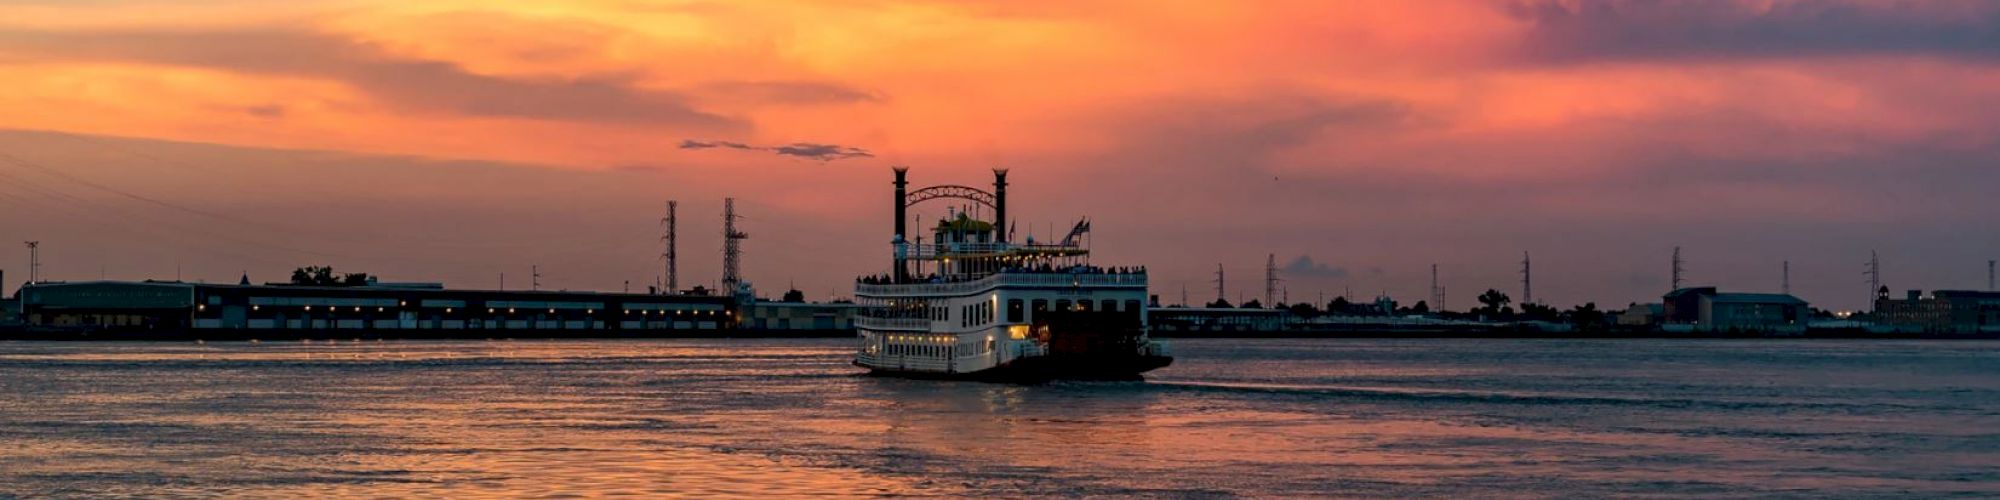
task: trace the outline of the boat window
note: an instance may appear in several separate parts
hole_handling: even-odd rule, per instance
[[[1020,323],[1024,321],[1024,307],[1022,299],[1011,299],[1008,301],[1006,321],[1009,323]]]
[[[1031,312],[1033,313],[1031,317],[1026,319],[1025,321],[1033,321],[1042,318],[1042,313],[1049,311],[1047,299],[1034,299],[1032,302]]]

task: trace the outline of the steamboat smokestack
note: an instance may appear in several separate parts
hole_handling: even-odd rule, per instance
[[[1011,236],[1008,232],[1006,216],[1006,179],[1007,169],[996,167],[993,171],[995,175],[994,190],[994,201],[995,215],[994,226],[996,233],[995,241],[1007,242]]]
[[[895,221],[894,226],[895,241],[899,244],[907,242],[907,233],[906,194],[908,182],[906,176],[908,167],[899,166],[894,168],[895,179],[894,210]],[[897,281],[901,282],[907,278],[907,271],[904,266],[904,260],[899,250],[895,260],[893,272]]]

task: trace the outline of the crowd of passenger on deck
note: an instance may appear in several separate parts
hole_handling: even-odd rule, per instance
[[[995,272],[1008,274],[1146,274],[1145,266],[1126,266],[1104,267],[1085,265],[1057,266],[1044,263],[1038,266],[1013,266],[1000,268]],[[900,284],[927,283],[946,283],[977,280],[983,278],[983,275],[941,275],[933,273],[922,276],[912,276]],[[880,274],[858,277],[857,282],[863,284],[899,284],[892,275]]]

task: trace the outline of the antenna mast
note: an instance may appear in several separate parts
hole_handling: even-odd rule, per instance
[[[1996,261],[1990,259],[1988,262],[1988,291],[1996,291],[1995,282],[1995,265]]]
[[[39,241],[25,241],[24,243],[29,250],[30,256],[30,277],[29,284],[39,283],[39,270],[40,266],[38,254]]]
[[[540,279],[542,276],[539,272],[538,265],[531,265],[531,291],[539,291]]]

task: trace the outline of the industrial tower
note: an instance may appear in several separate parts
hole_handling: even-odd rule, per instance
[[[723,235],[724,241],[724,266],[722,284],[728,293],[735,294],[741,281],[740,270],[740,259],[741,255],[740,244],[741,240],[749,238],[747,234],[739,231],[735,228],[735,220],[739,217],[735,213],[733,206],[733,198],[725,198]]]
[[[666,214],[662,221],[664,228],[662,239],[664,246],[661,257],[664,261],[663,280],[663,289],[659,291],[664,294],[672,294],[679,290],[677,278],[677,200],[668,200],[666,207]]]

